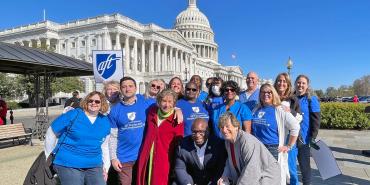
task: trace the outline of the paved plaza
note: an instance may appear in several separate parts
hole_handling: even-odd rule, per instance
[[[313,171],[313,185],[344,185],[349,184],[370,185],[370,157],[364,157],[361,153],[362,150],[366,149],[370,150],[370,131],[359,131],[337,130],[320,130],[318,138],[326,142],[326,144],[330,146],[341,170],[343,174],[324,181],[320,178],[320,175],[313,160],[311,160]],[[0,145],[0,185],[18,185],[23,184],[23,181],[33,161],[42,150],[42,141],[34,140],[35,146],[24,145],[5,147]],[[25,123],[26,127],[31,128],[34,121],[34,110],[31,109],[27,110],[23,110],[15,111],[16,122],[21,122]],[[56,116],[61,113],[63,108],[59,106],[60,107],[52,107],[50,110],[51,120],[55,119]]]

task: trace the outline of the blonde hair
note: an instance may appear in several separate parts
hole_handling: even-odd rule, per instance
[[[144,97],[148,98],[152,96],[150,96],[150,91],[149,93],[152,84],[155,82],[159,82],[159,80],[158,79],[154,79],[152,80],[147,84],[146,89],[144,95]]]
[[[100,92],[96,91],[92,91],[94,92],[91,92],[82,100],[80,104],[81,108],[85,111],[88,111],[88,102],[91,97],[95,95],[98,95],[100,98],[101,103],[101,107],[99,111],[103,114],[107,112],[108,112],[109,108],[109,103],[108,105],[107,100],[105,96],[105,95]]]
[[[287,84],[287,88],[285,92],[284,92],[280,98],[280,100],[282,100],[289,97],[293,95],[293,89],[290,77],[288,76],[290,75],[284,72],[279,74],[278,74],[275,80],[274,85],[275,90],[279,89],[278,88],[278,81],[280,77],[284,77]]]
[[[117,88],[117,89],[120,93],[120,85],[118,81],[111,80],[111,81],[104,82],[104,84],[103,91],[105,96],[107,96],[107,92],[106,94],[108,86],[112,86],[116,88]]]
[[[277,92],[273,86],[270,84],[267,83],[263,84],[260,88],[260,92],[259,97],[260,107],[264,107],[265,106],[262,101],[261,96],[263,95],[262,92],[264,88],[269,88],[271,90],[272,94],[272,105],[276,107],[280,105],[281,105],[281,103],[280,98]]]
[[[219,119],[218,126],[220,129],[226,125],[228,121],[229,119],[231,123],[234,127],[236,127],[240,129],[240,123],[237,119],[234,114],[228,111],[221,115],[221,117]]]

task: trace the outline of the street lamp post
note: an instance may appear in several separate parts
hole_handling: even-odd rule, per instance
[[[290,72],[293,66],[293,63],[290,57],[290,55],[287,63],[288,74],[290,77]]]

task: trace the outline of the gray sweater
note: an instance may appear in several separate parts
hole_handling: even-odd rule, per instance
[[[228,157],[227,163],[224,169],[223,177],[227,177],[231,180],[233,184],[248,185],[280,185],[280,179],[281,177],[279,164],[271,154],[260,141],[250,134],[243,131],[239,130],[237,136],[234,146],[235,156],[237,165],[241,175],[238,175],[234,167],[231,156],[230,147],[230,141],[225,141]]]

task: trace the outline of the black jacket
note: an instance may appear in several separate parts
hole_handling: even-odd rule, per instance
[[[48,170],[48,168],[46,165],[46,160],[44,152],[42,151],[36,159],[28,172],[24,182],[23,185],[55,185],[58,183],[57,182],[56,178],[51,178],[47,175],[46,170]]]
[[[183,140],[176,152],[175,172],[176,176],[176,183],[173,184],[184,185],[188,184],[206,185],[210,182],[212,184],[217,184],[217,180],[221,177],[223,172],[227,155],[225,147],[224,141],[215,137],[209,137],[205,152],[203,165],[200,164],[196,149],[192,140],[191,136],[186,136]]]

